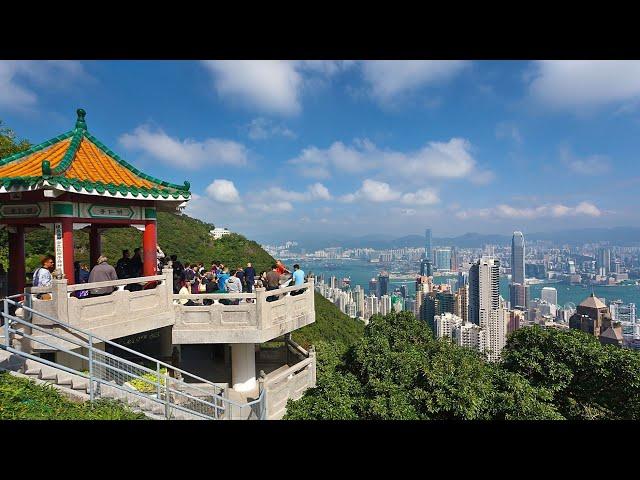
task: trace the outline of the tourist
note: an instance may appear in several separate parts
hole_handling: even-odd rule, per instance
[[[227,268],[225,268],[222,272],[222,273],[218,275],[218,284],[220,292],[221,293],[226,293],[226,282],[227,280],[230,276],[229,272]],[[220,264],[220,268],[224,265]]]
[[[281,260],[277,260],[276,263],[277,267],[277,271],[280,276],[280,282],[283,286],[287,286],[288,281],[292,278],[291,273],[282,262]]]
[[[252,267],[252,263],[247,263],[247,267],[244,269],[245,279],[245,291],[248,293],[252,293],[255,280],[256,273],[254,268]]]
[[[266,291],[275,290],[280,288],[280,275],[278,272],[278,264],[273,264],[271,270],[267,272],[265,276],[266,284]],[[269,296],[266,301],[271,302],[277,300],[279,296]]]
[[[237,271],[233,270],[226,282],[226,291],[230,294],[237,294],[242,293],[242,285],[239,278],[237,276]],[[231,300],[229,304],[235,305],[239,305],[239,298],[234,298],[236,299]]]
[[[174,293],[178,293],[183,277],[184,268],[181,262],[177,258],[176,254],[170,256],[172,266],[173,270],[173,285]]]
[[[141,248],[134,248],[134,254],[130,261],[129,266],[129,278],[133,278],[142,277],[143,271],[143,262],[141,254]]]
[[[190,289],[190,284],[186,280],[182,280],[181,283],[181,287],[178,293],[180,295],[187,295],[191,294]],[[197,305],[190,299],[186,298],[180,298],[178,301],[180,305],[187,306],[193,306]]]
[[[115,269],[119,279],[123,279],[130,278],[131,269],[131,265],[130,253],[128,249],[122,250],[122,258],[117,261]]]
[[[239,280],[242,287],[241,292],[245,290],[245,273],[241,266],[239,266],[236,270],[236,276]]]
[[[294,281],[294,285],[300,285],[304,284],[305,275],[303,270],[301,270],[299,264],[295,264],[293,268],[294,268],[294,271],[292,276]],[[304,292],[304,288],[300,290],[292,291],[291,294],[293,296],[302,294]]]
[[[162,270],[166,257],[164,253],[161,249],[159,245],[157,243],[156,247],[157,265],[157,271],[159,274]]]
[[[51,286],[52,278],[51,272],[53,272],[55,267],[55,261],[53,256],[49,255],[41,257],[41,266],[35,270],[33,275],[32,286],[37,287],[46,287]]]
[[[106,256],[101,255],[98,259],[96,266],[94,266],[89,275],[89,283],[103,282],[108,281],[114,281],[118,280],[117,274],[114,267],[109,264]],[[111,286],[106,286],[104,287],[94,288],[90,290],[90,297],[96,297],[108,295],[113,292],[115,287]]]
[[[215,293],[218,289],[218,283],[214,275],[210,272],[205,274],[205,289],[206,289],[205,293],[210,294]],[[204,305],[212,305],[214,300],[210,299],[204,299],[203,302]]]
[[[89,278],[89,272],[83,268],[79,261],[74,261],[74,278],[75,284],[87,283]],[[77,298],[85,298],[89,296],[89,290],[79,290],[74,293]]]

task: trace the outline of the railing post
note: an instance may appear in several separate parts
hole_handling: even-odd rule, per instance
[[[258,381],[259,389],[259,398],[262,397],[260,404],[260,413],[259,420],[267,420],[267,393],[265,389],[266,387],[266,375],[264,371],[260,369]]]
[[[89,335],[89,354],[88,352],[89,360],[89,381],[90,397],[90,401],[93,402],[94,400],[93,371],[94,371],[93,358],[93,339],[92,335]]]
[[[267,296],[266,288],[262,287],[255,288],[256,300],[256,324],[259,331],[267,327],[269,325],[265,325],[266,315],[266,310],[268,307],[266,300]]]
[[[8,314],[9,316],[8,305],[8,300],[4,298],[3,304],[4,326],[5,344],[7,347],[11,347],[10,340],[9,323],[9,319]]]

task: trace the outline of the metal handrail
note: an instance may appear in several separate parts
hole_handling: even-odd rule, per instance
[[[201,381],[219,388],[220,387],[207,380],[191,373],[180,369],[174,366],[161,361],[111,341],[98,336],[88,331],[61,321],[43,313],[37,311],[8,299],[8,297],[2,300],[6,300],[15,306],[18,306],[31,313],[34,313],[39,316],[53,322],[72,330],[79,332],[87,336],[92,337],[99,342],[103,342],[110,345],[136,355],[153,362],[159,362],[162,366],[167,367]],[[66,337],[58,337],[69,342],[71,340]],[[36,327],[36,325],[29,324],[30,327]],[[50,331],[46,330],[46,333],[51,333]],[[20,321],[20,319],[15,321]]]
[[[157,370],[157,382],[152,381],[140,375],[131,375],[131,372],[119,368],[92,358],[92,349],[90,348],[89,355],[85,356],[71,350],[62,349],[58,346],[49,343],[45,341],[40,337],[36,337],[14,329],[8,328],[9,332],[19,334],[24,337],[45,345],[65,352],[83,360],[89,361],[90,373],[88,376],[82,372],[72,369],[63,365],[44,360],[41,362],[58,369],[59,368],[66,371],[100,383],[108,383],[98,378],[93,378],[92,368],[96,365],[107,367],[111,370],[120,373],[131,376],[135,376],[135,378],[154,386],[158,385],[158,389],[161,384],[160,377],[164,377],[164,384],[168,385],[171,381],[186,385],[190,388],[198,391],[217,400],[226,402],[239,407],[246,406],[229,399],[227,399],[218,394],[205,391],[194,385],[190,385],[161,373]],[[106,352],[100,351],[100,355],[116,360],[121,363],[129,365],[141,370],[156,374],[153,370],[126,360]],[[167,387],[166,391],[180,394],[204,404],[213,407],[216,411],[225,408],[213,404],[207,401],[183,391]],[[17,317],[6,315],[10,320],[25,324],[22,320]],[[25,354],[28,358],[39,361],[43,359],[29,354]],[[13,353],[21,354],[21,351],[8,347],[7,350]],[[109,385],[114,387],[118,384],[109,383]],[[89,394],[93,395],[93,388]],[[124,390],[131,392],[128,388]],[[61,337],[53,334],[53,336]]]
[[[90,400],[93,401],[101,383],[136,396],[165,404],[165,418],[171,418],[171,409],[176,409],[204,418],[214,419],[219,418],[234,407],[243,408],[252,406],[264,400],[265,395],[262,391],[257,400],[243,404],[221,395],[222,387],[207,380],[166,363],[98,336],[34,310],[23,303],[13,300],[20,297],[30,298],[28,293],[14,295],[3,299],[3,308],[5,344],[0,347],[17,355],[34,360],[57,369],[88,379]],[[11,333],[57,350],[62,351],[89,362],[89,375],[71,368],[16,349],[11,346]],[[37,325],[31,323],[22,318],[9,314],[9,304],[17,307],[21,307],[25,313],[35,314],[66,328],[87,336],[89,341],[66,337]],[[120,374],[125,378],[142,380],[144,383],[156,386],[157,398],[153,399],[144,393],[107,380],[95,374],[95,369],[101,369],[110,374]],[[41,337],[10,327],[14,322],[47,334],[80,347],[89,348],[87,356],[48,342]],[[147,360],[155,364],[155,371],[143,365],[138,364],[104,351],[95,349],[94,343],[103,342]],[[161,366],[212,386],[213,393],[160,372]],[[202,407],[213,408],[213,415],[201,412],[194,408],[187,408],[170,399],[176,395],[180,395]],[[193,395],[188,391],[202,394],[206,398],[211,398],[214,403]],[[145,373],[153,375],[154,381],[144,378]],[[105,358],[104,362],[95,358],[96,354]],[[183,386],[184,391],[172,387]],[[260,412],[260,418],[264,418],[264,412]],[[117,366],[106,362],[115,361]],[[164,390],[164,401],[161,395]]]

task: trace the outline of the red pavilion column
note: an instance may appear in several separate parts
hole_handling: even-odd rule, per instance
[[[24,292],[26,271],[25,266],[25,254],[24,231],[24,225],[15,225],[16,233],[8,232],[9,254],[9,263],[8,267],[9,273],[9,288],[8,290],[9,296]]]
[[[98,259],[101,254],[101,236],[100,231],[98,225],[93,225],[92,223],[90,231],[90,263],[89,267],[92,268],[96,265]]]
[[[74,251],[73,228],[73,218],[63,218],[59,220],[62,225],[62,231],[63,253],[64,258],[63,263],[64,272],[67,280],[67,284],[71,285],[75,283],[74,266]],[[57,265],[56,268],[61,267]]]
[[[157,227],[155,221],[147,221],[143,237],[143,276],[153,276],[157,274]]]

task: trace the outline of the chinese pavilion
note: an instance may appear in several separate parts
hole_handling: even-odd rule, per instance
[[[101,253],[100,231],[106,228],[133,226],[143,231],[143,276],[155,275],[157,262],[156,249],[157,243],[156,214],[158,210],[174,211],[191,197],[189,182],[178,185],[159,180],[140,171],[119,156],[88,132],[84,110],[78,108],[76,125],[74,129],[23,151],[0,160],[0,228],[7,228],[9,241],[9,294],[21,293],[25,285],[25,232],[35,228],[52,227],[55,243],[56,268],[62,271],[70,285],[74,283],[74,252],[73,229],[90,228],[90,260],[92,267]]]

